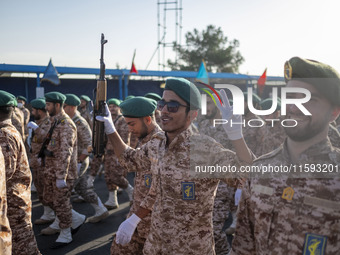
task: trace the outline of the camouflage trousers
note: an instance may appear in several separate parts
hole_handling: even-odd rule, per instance
[[[44,172],[43,174],[44,169],[43,167],[39,166],[32,168],[32,172],[33,182],[36,188],[38,198],[41,203],[45,206],[47,206],[44,201],[43,198],[44,177]]]
[[[90,164],[90,173],[88,173],[92,176],[96,176],[99,170],[100,166],[103,162],[104,160],[104,156],[100,157],[94,157]]]
[[[87,158],[82,164],[80,171],[79,177],[76,181],[74,187],[75,191],[81,196],[83,197],[85,201],[89,203],[93,203],[97,204],[98,202],[98,197],[96,193],[94,192],[93,188],[88,188],[87,185],[87,177],[86,172],[88,168],[89,164],[89,159]]]
[[[142,255],[143,253],[144,244],[146,240],[145,238],[141,237],[138,233],[137,228],[136,230],[132,236],[131,241],[126,245],[120,245],[116,243],[116,238],[114,238],[114,239],[111,246],[110,254],[113,255]]]
[[[113,154],[107,154],[109,155],[105,155],[105,161],[104,159],[105,165],[105,180],[109,191],[113,191],[119,188],[116,186],[118,186],[123,189],[127,188],[129,183],[127,179],[124,177],[126,176],[124,168],[118,163],[118,161],[117,157]]]
[[[226,233],[222,229],[225,223],[228,218],[230,211],[236,210],[235,201],[234,203],[235,187],[230,187],[226,184],[224,182],[220,182],[217,191],[214,203],[213,220],[214,237],[215,245],[215,249],[216,255],[223,255],[228,253],[230,249],[230,246],[228,242]]]
[[[66,180],[67,187],[60,189],[56,187],[56,179],[48,178],[45,177],[43,197],[44,202],[55,211],[56,215],[60,221],[59,227],[63,229],[66,228],[71,227],[72,219],[72,205],[70,200],[71,194],[74,184],[74,180]]]
[[[31,222],[31,208],[29,208],[29,211],[26,211],[25,208],[17,210],[20,208],[20,205],[14,207],[9,204],[7,213],[10,225],[12,232],[12,254],[19,255],[25,255],[30,254],[35,255],[40,253],[38,249]]]

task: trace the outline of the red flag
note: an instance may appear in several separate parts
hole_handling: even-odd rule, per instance
[[[267,67],[264,72],[260,78],[259,78],[257,82],[258,90],[259,95],[261,95],[263,91],[266,81],[266,77],[267,79],[266,75]]]
[[[131,67],[130,72],[131,75],[133,73],[138,74],[138,72],[135,66],[134,62],[136,51],[135,49],[134,53]]]

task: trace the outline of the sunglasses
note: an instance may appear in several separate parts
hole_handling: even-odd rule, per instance
[[[179,102],[175,101],[165,102],[167,101],[161,100],[159,101],[158,101],[157,105],[157,109],[161,111],[165,106],[166,105],[167,105],[167,109],[169,112],[176,113],[178,110],[180,106],[187,107],[187,108],[190,106],[180,104]]]

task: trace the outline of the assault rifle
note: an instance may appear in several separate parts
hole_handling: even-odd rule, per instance
[[[93,137],[92,142],[93,152],[95,156],[99,157],[103,155],[107,138],[105,137],[104,123],[96,120],[96,116],[105,116],[106,114],[105,105],[107,97],[107,85],[105,77],[105,65],[103,57],[104,55],[104,44],[108,42],[104,38],[104,34],[101,34],[101,48],[100,69],[100,73],[96,88],[94,90],[94,96],[93,119]]]
[[[43,143],[38,155],[38,158],[41,158],[42,164],[42,166],[45,166],[45,156],[53,157],[53,152],[52,152],[48,150],[47,151],[47,147],[51,140],[52,135],[55,128],[59,123],[59,121],[55,120],[47,134],[45,138],[44,139]]]

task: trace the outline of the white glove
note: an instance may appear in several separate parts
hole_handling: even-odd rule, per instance
[[[87,187],[89,188],[91,188],[95,185],[93,185],[95,178],[94,176],[90,175],[89,174],[87,181]]]
[[[230,104],[227,96],[225,91],[221,89],[220,91],[222,103],[224,104],[220,105],[219,100],[215,94],[213,94],[214,97],[217,103],[217,107],[218,107],[224,120],[229,121],[225,124],[223,124],[223,128],[224,128],[230,140],[237,140],[242,138],[243,137],[242,130],[242,123],[241,125],[242,120],[242,116],[240,115],[234,115],[233,112],[233,108]],[[232,120],[232,124],[231,126],[231,122]]]
[[[39,127],[35,122],[31,121],[27,124],[27,127],[32,129],[35,130]]]
[[[78,163],[77,166],[77,171],[79,177],[81,167],[82,165],[82,163]]]
[[[64,180],[57,179],[56,181],[56,185],[58,189],[64,188],[67,187],[66,181]]]
[[[96,116],[96,119],[99,121],[104,122],[105,130],[105,132],[107,135],[112,134],[116,131],[116,129],[112,120],[111,114],[110,112],[107,104],[105,104],[106,114],[106,116]]]
[[[239,203],[241,197],[242,191],[242,189],[237,189],[235,193],[235,205],[237,206]]]
[[[134,214],[131,215],[131,216],[120,225],[116,234],[116,243],[119,244],[124,245],[130,242],[131,240],[131,238],[138,224],[141,220],[139,217]]]

